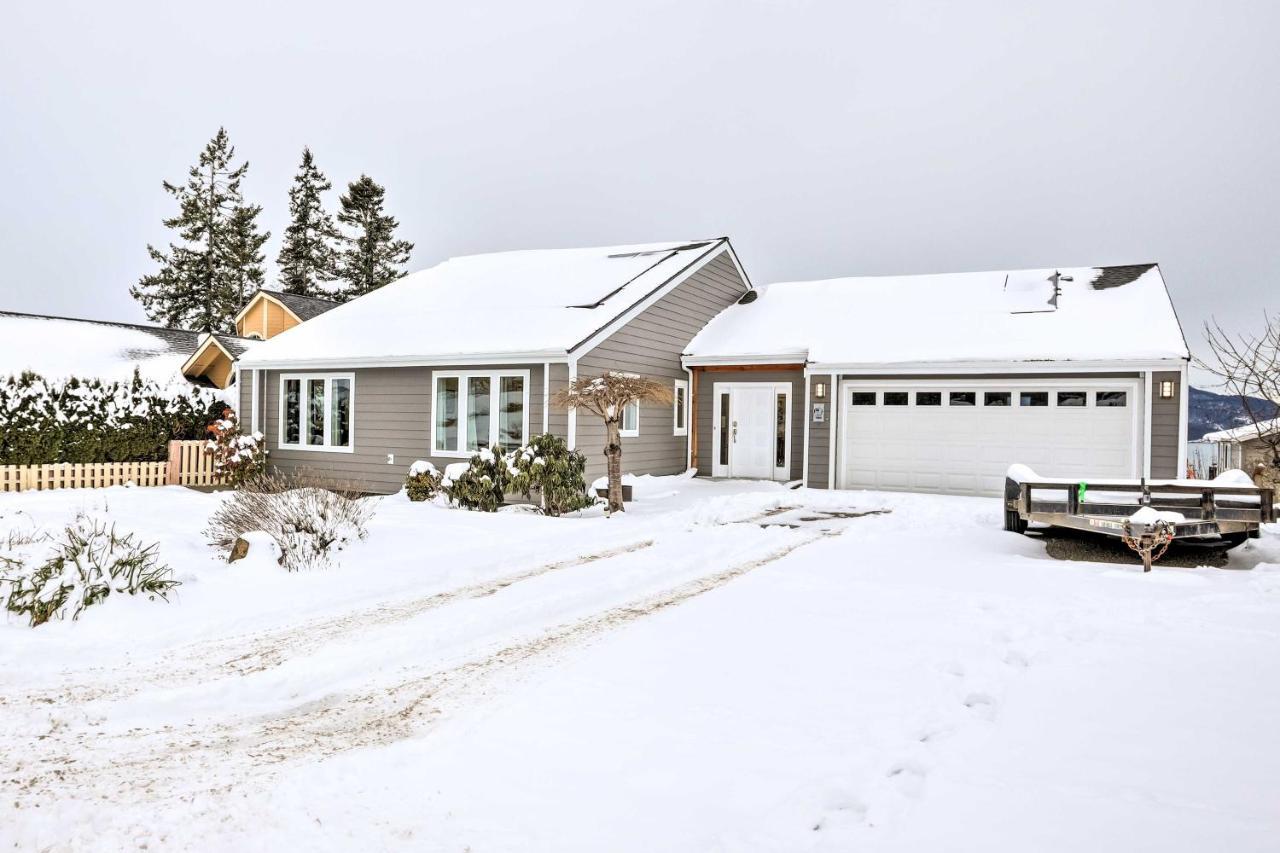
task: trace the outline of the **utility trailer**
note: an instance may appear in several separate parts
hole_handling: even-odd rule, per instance
[[[1230,549],[1259,534],[1261,524],[1276,522],[1275,490],[1242,484],[1249,479],[1241,472],[1229,472],[1215,480],[1124,481],[1114,480],[1083,481],[1040,477],[1024,466],[1014,465],[1006,475],[1004,529],[1023,534],[1031,522],[1119,538],[1142,558],[1145,572],[1176,541]]]

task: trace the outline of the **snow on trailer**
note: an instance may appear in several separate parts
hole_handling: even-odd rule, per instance
[[[1275,490],[1255,486],[1243,471],[1228,471],[1213,480],[1081,480],[1039,477],[1030,467],[1014,464],[1006,472],[1004,527],[1011,532],[1024,533],[1031,522],[1120,538],[1141,557],[1145,572],[1163,555],[1173,541],[1231,548],[1260,535],[1260,525],[1276,521]]]

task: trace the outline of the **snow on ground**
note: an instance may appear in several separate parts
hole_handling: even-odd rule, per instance
[[[1159,569],[1051,561],[1039,542],[1000,531],[1000,503],[989,499],[787,490],[773,484],[640,477],[626,516],[545,519],[517,509],[487,515],[381,498],[367,537],[335,569],[298,575],[220,562],[194,536],[221,497],[172,488],[0,495],[0,532],[32,524],[58,525],[83,508],[155,539],[184,582],[174,604],[111,600],[72,624],[0,625],[0,798],[0,842],[23,849],[731,851],[820,850],[1270,850],[1280,833],[1273,772],[1280,763],[1280,537],[1274,531],[1234,552],[1229,569]]]

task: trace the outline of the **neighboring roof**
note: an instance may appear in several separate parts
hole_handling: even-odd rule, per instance
[[[1207,433],[1199,440],[1215,442],[1240,442],[1259,439],[1260,435],[1267,435],[1280,430],[1280,419],[1257,422],[1257,424],[1249,423],[1239,427]]]
[[[242,361],[243,366],[317,362],[355,365],[372,362],[420,363],[477,356],[562,357],[645,299],[730,246],[722,239],[581,249],[531,250],[459,257],[407,276],[259,344]]]
[[[283,304],[301,321],[307,321],[343,304],[337,301],[323,298],[296,295],[282,291],[262,289],[260,292],[270,295]]]
[[[253,347],[262,342],[255,338],[246,338],[224,334],[213,335],[230,355],[234,359],[239,359],[242,355]]]
[[[693,340],[687,350],[689,362],[758,358],[764,360],[800,356],[815,364],[869,366],[1026,361],[1088,361],[1188,359],[1189,351],[1157,264],[1116,267],[1028,270],[836,279],[762,286],[755,301],[731,306],[715,317]]]

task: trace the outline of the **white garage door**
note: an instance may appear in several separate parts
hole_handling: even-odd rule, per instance
[[[840,483],[841,487],[965,494],[1002,494],[1005,472],[1011,463],[1023,463],[1045,477],[1113,478],[1138,476],[1140,468],[1139,441],[1142,403],[1137,382],[1124,380],[1043,381],[1016,383],[951,380],[931,383],[851,382],[842,383]]]

